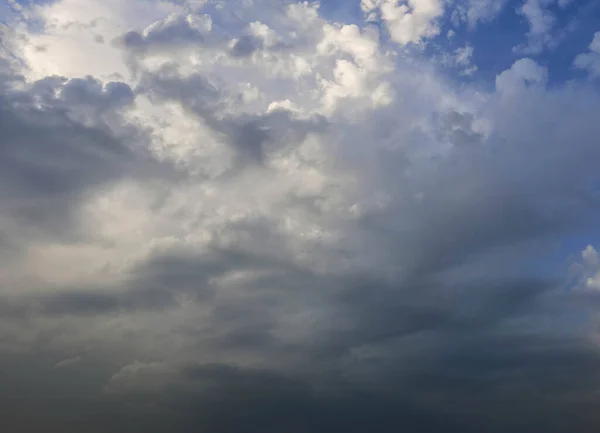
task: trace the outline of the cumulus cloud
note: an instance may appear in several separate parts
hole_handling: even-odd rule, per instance
[[[403,46],[411,43],[415,44],[424,39],[436,36],[440,31],[438,21],[444,12],[444,3],[439,0],[411,0],[399,2],[395,0],[361,0],[361,7],[368,20],[375,20],[379,18],[384,22],[392,40]]]
[[[499,92],[504,93],[520,92],[524,86],[544,86],[547,79],[547,70],[531,59],[527,58],[523,58],[515,62],[509,70],[504,71],[496,77],[496,88]]]
[[[549,69],[530,58],[517,59],[489,85],[458,83],[445,76],[424,52],[399,51],[399,45],[424,44],[440,32],[445,3],[436,1],[362,1],[369,22],[359,25],[328,20],[315,3],[184,1],[179,2],[62,0],[21,8],[4,40],[0,77],[0,367],[0,404],[8,414],[0,422],[5,431],[177,432],[318,431],[530,432],[596,431],[600,421],[594,411],[600,378],[597,332],[598,252],[587,246],[570,270],[548,259],[548,250],[583,233],[593,236],[599,212],[597,171],[600,99],[592,81],[548,86]],[[453,66],[474,73],[471,44],[445,54]],[[471,2],[474,23],[496,14],[487,2]]]
[[[552,47],[557,41],[557,36],[554,31],[557,21],[557,15],[551,10],[557,8],[563,9],[569,6],[571,2],[570,0],[525,0],[522,5],[517,11],[527,20],[529,26],[529,30],[527,34],[527,44],[522,45],[515,47],[515,51],[525,54],[534,55],[539,54],[548,47]]]
[[[571,267],[571,273],[574,278],[576,289],[596,291],[600,289],[600,255],[593,245],[589,245],[581,252],[579,260],[574,263]]]
[[[600,77],[600,32],[596,32],[592,41],[589,46],[589,52],[578,55],[575,60],[575,65],[577,68],[584,69],[588,71],[591,77]]]

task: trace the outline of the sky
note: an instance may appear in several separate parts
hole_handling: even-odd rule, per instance
[[[165,433],[313,433],[317,432],[526,433],[598,432],[600,428],[600,170],[600,3],[593,0],[324,0],[320,3],[285,0],[7,0],[0,9],[0,431],[21,433]]]

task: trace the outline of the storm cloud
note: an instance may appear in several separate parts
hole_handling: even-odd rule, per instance
[[[359,24],[340,23],[325,4],[284,1],[174,1],[58,0],[24,5],[13,2],[1,32],[0,73],[0,430],[10,432],[321,432],[596,432],[600,423],[595,407],[600,380],[599,315],[600,255],[593,245],[598,243],[600,99],[593,59],[596,37],[573,60],[574,79],[558,81],[543,60],[518,57],[497,73],[457,77],[426,48],[439,49],[448,26],[480,31],[510,3],[414,1],[411,9],[394,2],[362,0]],[[543,52],[554,36],[538,30],[536,47]],[[532,45],[532,29],[520,41]],[[470,55],[460,66],[472,67]]]

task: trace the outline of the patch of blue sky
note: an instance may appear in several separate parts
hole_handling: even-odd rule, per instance
[[[600,3],[596,0],[587,0],[585,1],[574,1],[567,10],[556,12],[556,35],[558,39],[555,47],[551,47],[540,54],[537,60],[547,66],[550,72],[549,76],[550,86],[574,79],[580,79],[585,76],[586,72],[573,67],[573,62],[576,56],[587,51],[595,32],[600,31]]]
[[[495,78],[498,74],[507,69],[517,60],[524,57],[530,57],[540,64],[548,68],[549,86],[555,86],[570,80],[584,77],[586,72],[573,67],[573,61],[577,55],[586,52],[595,32],[600,30],[600,3],[596,0],[573,0],[565,6],[561,7],[556,3],[550,4],[546,11],[554,17],[554,23],[548,35],[550,42],[542,47],[540,51],[527,52],[528,36],[530,24],[525,16],[519,12],[525,0],[509,0],[499,14],[489,21],[480,21],[474,28],[470,28],[465,22],[458,24],[450,18],[455,7],[449,5],[443,18],[439,23],[440,33],[421,48],[424,55],[433,57],[450,56],[458,50],[469,46],[472,50],[472,55],[470,59],[471,73],[465,74],[469,67],[465,65],[449,65],[445,68],[448,75],[457,80],[480,81],[493,88]],[[360,1],[332,0],[322,0],[320,9],[323,16],[330,20],[364,25],[364,17],[360,8]],[[390,44],[389,36],[381,23],[377,23],[382,30],[382,44]]]
[[[495,18],[488,22],[481,22],[474,29],[470,29],[465,22],[456,27],[450,20],[445,21],[441,28],[441,33],[433,42],[440,46],[442,50],[453,51],[468,44],[472,47],[473,51],[471,62],[478,67],[476,77],[481,80],[493,83],[499,73],[510,68],[514,61],[521,57],[513,52],[513,47],[524,41],[524,36],[528,29],[528,23],[516,12],[515,4],[509,2]],[[448,32],[453,33],[452,37],[448,38]]]
[[[473,48],[473,63],[478,66],[478,77],[483,80],[492,82],[496,75],[507,69],[519,58],[530,57],[548,69],[549,86],[553,86],[580,77],[585,74],[573,68],[573,61],[578,54],[586,51],[595,31],[600,30],[600,3],[596,0],[575,0],[563,8],[555,4],[549,6],[548,12],[552,14],[555,21],[549,35],[551,42],[538,53],[522,52],[517,48],[527,44],[527,34],[529,30],[529,21],[518,11],[523,1],[509,1],[500,14],[488,23],[480,23],[473,31],[463,25],[453,29],[455,33],[454,43],[443,41],[451,25],[446,25],[442,34],[434,41],[441,45],[445,43],[448,48],[469,43]]]
[[[353,1],[343,0],[320,0],[320,12],[323,17],[329,21],[342,22],[340,23],[362,25],[364,21],[364,17],[360,5],[360,0]]]

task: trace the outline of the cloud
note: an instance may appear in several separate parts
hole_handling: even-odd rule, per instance
[[[170,381],[172,375],[176,372],[168,366],[158,362],[143,363],[143,362],[136,361],[131,364],[124,366],[110,378],[106,387],[106,392],[112,394],[126,394],[131,393],[135,394],[140,393],[145,394],[157,392],[161,391]]]
[[[580,261],[575,262],[571,267],[571,274],[577,289],[587,291],[594,291],[600,289],[600,256],[597,250],[592,245],[588,245],[581,253]]]
[[[589,47],[589,52],[581,54],[577,56],[574,63],[577,68],[584,69],[588,71],[591,77],[596,77],[600,76],[600,32],[596,32],[592,41]]]
[[[61,0],[24,8],[0,63],[0,372],[0,404],[9,415],[0,418],[4,430],[159,432],[325,431],[528,432],[596,431],[600,421],[594,411],[599,380],[597,340],[597,251],[590,246],[576,259],[571,271],[549,258],[549,250],[595,233],[599,213],[597,173],[600,99],[592,81],[553,84],[548,67],[529,58],[518,59],[490,82],[451,80],[427,52],[398,47],[431,42],[442,29],[445,5],[440,2],[362,2],[365,12],[378,14],[393,42],[371,21],[361,25],[328,20],[315,3],[247,2],[100,2],[92,0]],[[487,2],[468,2],[467,20],[480,24],[499,12]],[[471,43],[442,54],[463,71],[473,68]]]
[[[444,3],[438,0],[409,0],[405,2],[399,2],[391,0],[361,0],[361,7],[368,20],[373,20],[378,16],[385,24],[393,41],[403,46],[411,43],[415,44],[423,40],[437,35],[440,31],[437,21],[444,13]]]
[[[465,21],[471,29],[475,28],[479,23],[485,23],[491,21],[499,15],[504,9],[507,3],[507,0],[469,0],[456,3],[451,17],[454,24],[457,25]]]
[[[203,42],[204,38],[203,34],[210,31],[212,27],[212,21],[209,15],[205,15],[199,16],[190,14],[183,16],[172,14],[162,21],[158,21],[145,29],[143,34],[133,31],[128,32],[122,37],[120,41],[125,48],[135,50],[160,49],[176,48],[190,44],[198,44]]]
[[[502,93],[509,93],[517,91],[528,85],[539,86],[544,86],[547,80],[547,71],[544,67],[539,65],[531,59],[527,58],[523,58],[515,62],[509,70],[504,71],[496,77],[496,89]]]
[[[441,64],[446,67],[459,70],[459,74],[462,76],[471,76],[476,73],[478,69],[477,65],[472,64],[472,58],[474,51],[473,47],[467,43],[464,47],[460,47],[449,53],[443,53],[440,57]]]
[[[3,199],[2,209],[4,226],[10,236],[28,236],[38,231],[47,235],[71,232],[74,236],[78,229],[75,210],[71,204],[118,180],[153,173],[166,175],[171,170],[160,167],[151,160],[143,149],[135,149],[135,134],[130,131],[121,117],[124,109],[133,102],[133,92],[126,84],[117,82],[102,83],[90,77],[83,79],[69,79],[62,77],[49,77],[26,85],[25,90],[12,90],[2,95],[3,105],[0,126],[4,139],[0,147],[2,174],[2,185],[0,189]]]
[[[551,40],[551,32],[555,24],[556,18],[547,8],[555,1],[551,0],[526,0],[518,11],[528,20],[530,29],[527,35],[528,41],[528,45],[522,49],[524,53],[539,54]]]
[[[567,8],[571,4],[571,0],[525,0],[520,8],[517,9],[518,13],[525,17],[529,25],[529,30],[527,34],[527,44],[515,47],[515,51],[524,54],[535,55],[539,54],[548,47],[552,47],[556,45],[557,39],[555,28],[557,21],[557,15],[551,11],[557,5],[559,10]]]
[[[56,363],[55,367],[58,368],[63,368],[75,365],[80,363],[81,361],[81,357],[79,356],[75,356],[77,357],[64,359]]]

